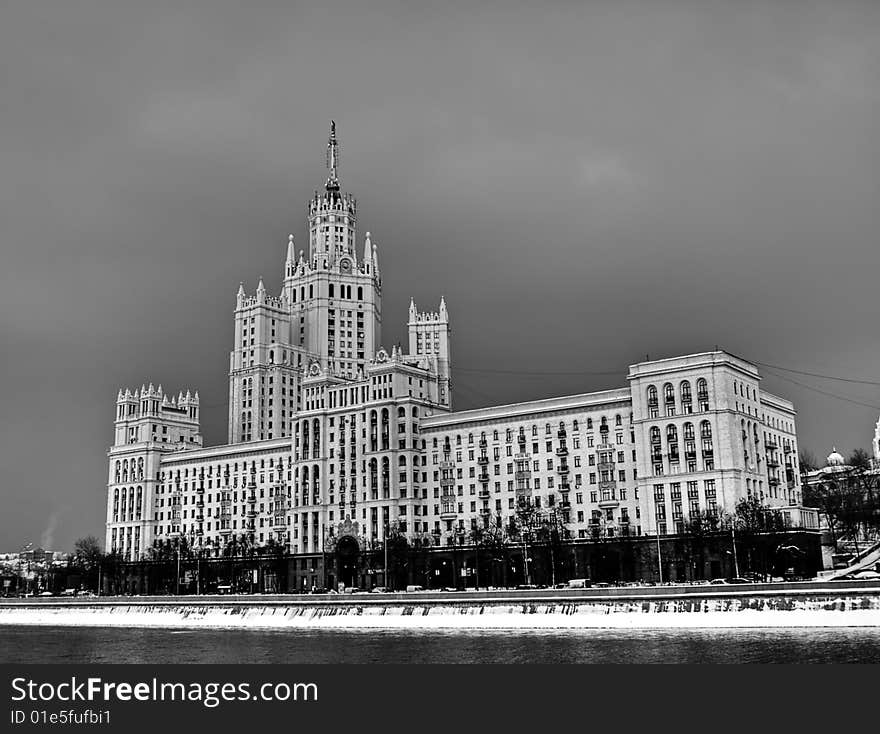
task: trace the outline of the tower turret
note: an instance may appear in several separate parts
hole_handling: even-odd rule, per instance
[[[439,387],[439,403],[450,408],[452,404],[451,387],[451,331],[449,325],[449,318],[445,299],[441,298],[439,312],[419,312],[413,299],[410,305],[408,326],[410,355],[425,359],[429,362],[436,360]]]

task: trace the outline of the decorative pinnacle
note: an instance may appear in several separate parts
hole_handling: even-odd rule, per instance
[[[339,186],[338,175],[337,171],[339,163],[339,154],[335,121],[331,119],[329,137],[327,147],[327,162],[326,164],[330,171],[326,184],[326,189],[329,190],[339,191]]]

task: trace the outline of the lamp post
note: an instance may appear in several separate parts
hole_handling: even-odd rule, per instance
[[[663,585],[663,579],[662,560],[661,551],[660,532],[657,499],[655,495],[654,507],[655,511],[655,528],[658,562],[658,568],[659,584]]]
[[[387,591],[389,585],[388,582],[388,526],[387,522],[384,526],[383,535],[384,557],[384,568],[383,583]]]
[[[738,578],[740,576],[736,549],[736,545],[735,530],[736,522],[735,517],[731,524],[732,552],[733,557],[734,565],[735,576]]]

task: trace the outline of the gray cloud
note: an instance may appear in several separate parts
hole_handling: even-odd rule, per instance
[[[457,365],[551,372],[620,370],[620,377],[500,376],[461,371],[455,376],[459,407],[621,385],[628,362],[719,345],[758,361],[871,379],[878,356],[876,310],[880,8],[874,2],[608,2],[587,3],[320,3],[167,3],[71,2],[21,3],[5,9],[0,34],[0,324],[5,412],[0,435],[1,539],[9,548],[39,537],[57,510],[56,544],[69,547],[77,536],[101,532],[106,462],[116,388],[160,380],[168,389],[198,387],[204,400],[205,434],[212,444],[225,439],[225,367],[232,336],[231,312],[239,279],[253,289],[260,274],[277,289],[288,231],[305,246],[305,201],[322,182],[326,120],[336,118],[342,139],[342,183],[361,200],[360,235],[369,229],[379,244],[385,284],[385,342],[402,341],[408,298],[429,306],[444,293],[451,309]],[[797,401],[802,443],[818,451],[867,445],[877,412],[818,394],[767,374],[766,386]],[[880,406],[875,388],[794,377],[800,382]]]

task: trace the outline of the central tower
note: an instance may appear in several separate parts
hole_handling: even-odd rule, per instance
[[[269,295],[261,279],[255,296],[248,296],[240,286],[236,308],[236,338],[230,366],[229,443],[237,443],[289,436],[294,414],[301,408],[299,380],[304,370],[316,363],[323,369],[341,377],[357,377],[379,349],[381,322],[381,284],[377,249],[367,232],[360,258],[356,244],[357,211],[355,197],[341,191],[339,177],[339,150],[335,122],[331,122],[326,154],[328,176],[323,191],[316,191],[308,204],[309,252],[297,251],[292,234],[289,239],[280,296]]]
[[[374,355],[379,346],[381,323],[381,284],[377,249],[367,231],[361,257],[357,253],[357,207],[355,197],[341,191],[339,177],[339,150],[335,122],[331,121],[326,157],[329,174],[322,192],[316,191],[309,203],[309,249],[307,258],[301,250],[297,259],[292,243],[289,247],[282,294],[290,308],[291,343],[304,348],[308,363],[319,362],[321,367],[343,376],[356,376]]]

